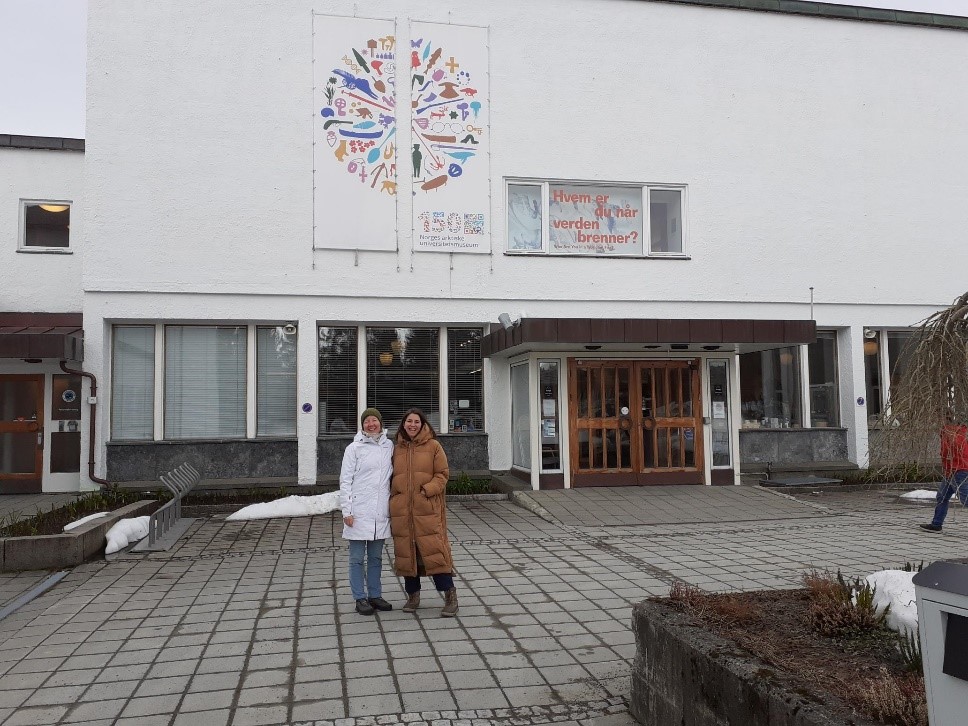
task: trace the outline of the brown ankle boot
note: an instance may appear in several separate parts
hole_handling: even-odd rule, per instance
[[[420,595],[419,591],[414,593],[408,594],[408,598],[402,609],[403,612],[408,613],[414,613],[418,609],[420,601]]]
[[[456,589],[457,588],[453,587],[444,593],[445,604],[441,611],[441,617],[455,617],[459,610]]]

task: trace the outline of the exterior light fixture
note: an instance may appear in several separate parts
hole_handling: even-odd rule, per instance
[[[42,204],[41,204],[39,206],[42,210],[53,213],[59,213],[69,210],[69,205]]]
[[[595,351],[601,349],[602,345],[586,345],[583,347],[587,350],[591,351]]]

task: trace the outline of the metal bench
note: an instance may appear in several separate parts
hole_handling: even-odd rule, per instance
[[[186,463],[159,477],[163,484],[173,494],[173,498],[160,507],[156,512],[149,517],[148,536],[133,548],[132,552],[151,551],[167,551],[189,527],[195,519],[181,519],[181,501],[200,481],[200,473],[191,464]]]

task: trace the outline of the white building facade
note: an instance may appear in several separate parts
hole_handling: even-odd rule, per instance
[[[83,369],[99,379],[92,453],[85,381],[76,481],[84,489],[100,477],[115,482],[149,481],[189,460],[209,479],[311,483],[334,473],[363,407],[377,405],[392,429],[409,406],[421,407],[441,434],[453,471],[512,470],[536,488],[665,483],[730,484],[763,467],[819,470],[865,464],[869,429],[884,409],[906,330],[963,292],[968,220],[962,165],[968,143],[958,124],[968,113],[957,72],[968,63],[968,34],[945,18],[854,8],[855,18],[746,10],[717,2],[456,3],[440,8],[399,0],[362,12],[353,3],[239,1],[178,8],[116,2],[91,3],[89,23],[88,114],[82,178],[63,188],[10,190],[4,203],[73,200],[85,222],[69,230],[83,248],[83,282],[58,279],[48,299],[18,267],[10,277],[31,301],[4,292],[0,311],[83,311]],[[48,405],[59,360],[34,364],[9,356],[0,363],[0,378],[45,366]],[[3,260],[42,258],[10,250]],[[43,489],[61,487],[44,469]]]

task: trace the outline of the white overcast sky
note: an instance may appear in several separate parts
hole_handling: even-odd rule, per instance
[[[85,61],[87,0],[0,0],[0,91],[0,134],[16,134],[83,138],[85,133]],[[844,0],[848,4],[957,15],[968,15],[968,0]]]

